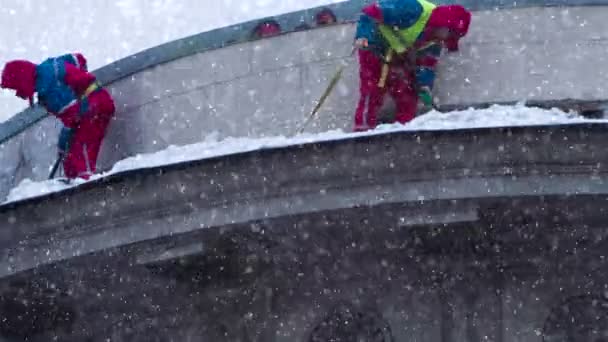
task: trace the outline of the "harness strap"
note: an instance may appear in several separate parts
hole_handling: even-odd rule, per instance
[[[100,86],[99,82],[96,81],[89,85],[83,94],[80,98],[82,100],[86,98],[96,91],[101,89],[101,84]]]
[[[382,89],[385,85],[386,81],[389,71],[391,61],[394,53],[392,49],[390,49],[387,53],[386,57],[382,66],[381,75],[380,80],[379,78],[378,87]]]
[[[88,110],[88,97],[92,94],[102,89],[101,85],[96,81],[90,85],[80,97],[80,103],[79,116],[82,117]]]

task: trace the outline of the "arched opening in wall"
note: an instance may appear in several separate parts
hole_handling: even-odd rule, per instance
[[[340,303],[332,308],[318,325],[311,332],[308,342],[324,342],[328,341],[343,342],[351,341],[364,342],[391,342],[395,341],[389,324],[377,310],[358,308],[348,303]]]
[[[542,342],[573,342],[577,341],[596,342],[608,342],[608,298],[602,295],[582,295],[570,297],[552,309],[543,326],[542,337]]]

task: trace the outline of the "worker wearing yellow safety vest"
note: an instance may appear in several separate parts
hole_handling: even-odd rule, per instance
[[[377,113],[382,105],[387,90],[393,98],[397,108],[395,120],[403,124],[414,118],[420,99],[427,105],[432,103],[431,91],[435,77],[434,68],[443,46],[450,51],[458,51],[458,41],[468,32],[471,16],[470,12],[460,5],[435,5],[425,0],[380,0],[363,8],[357,27],[355,45],[359,50],[360,78],[360,98],[355,114],[354,131],[363,131],[375,128],[377,124]]]

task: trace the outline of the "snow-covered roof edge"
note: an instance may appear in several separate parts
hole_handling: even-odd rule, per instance
[[[589,132],[596,130],[608,131],[608,119],[589,119],[557,109],[530,108],[520,104],[516,106],[505,106],[495,105],[486,109],[471,109],[447,113],[431,112],[419,117],[405,125],[398,124],[382,125],[371,131],[358,133],[344,132],[339,130],[320,133],[306,133],[293,136],[278,136],[263,138],[230,138],[218,141],[212,134],[204,142],[183,146],[171,146],[164,150],[149,154],[130,157],[115,164],[112,170],[95,176],[87,182],[78,181],[69,185],[56,181],[33,182],[26,179],[13,190],[4,204],[0,204],[0,211],[32,201],[39,201],[94,187],[101,183],[110,184],[125,178],[134,177],[150,173],[162,173],[172,170],[184,168],[225,158],[238,158],[253,154],[271,153],[280,149],[291,151],[314,148],[320,145],[340,144],[347,140],[365,142],[393,135],[410,135],[416,137],[429,137],[445,135],[485,135],[508,131],[514,134],[524,131],[536,132],[566,130],[575,130]]]

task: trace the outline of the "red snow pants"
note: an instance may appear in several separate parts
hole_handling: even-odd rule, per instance
[[[115,106],[112,98],[108,91],[103,88],[94,92],[88,96],[88,110],[81,114],[81,119],[75,131],[70,144],[69,150],[63,161],[64,174],[68,178],[74,178],[78,177],[88,179],[96,170],[96,163],[99,151],[108,126],[115,112]]]
[[[377,124],[377,115],[382,106],[387,90],[394,100],[396,107],[395,121],[405,123],[413,119],[417,110],[418,96],[413,86],[414,78],[413,72],[406,72],[403,68],[396,65],[390,65],[388,74],[384,86],[379,86],[383,65],[383,61],[371,51],[359,50],[360,78],[360,96],[355,115],[354,126],[353,131],[363,131],[375,128]]]

